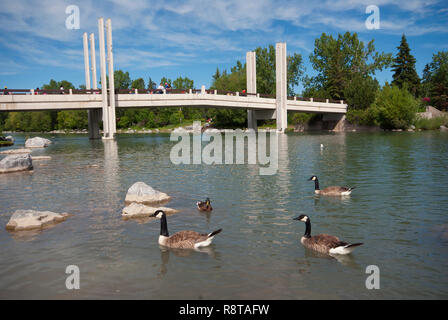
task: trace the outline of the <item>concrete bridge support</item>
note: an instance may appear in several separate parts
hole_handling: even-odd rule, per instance
[[[99,123],[101,114],[101,110],[97,109],[88,109],[88,130],[90,139],[100,139],[99,128]],[[87,33],[84,33],[83,36],[84,60],[85,64],[85,85],[87,90],[91,90],[90,73],[89,55],[88,40]],[[92,33],[90,39],[92,65],[93,77],[93,86],[96,90],[96,72],[95,51],[93,35]]]
[[[246,57],[246,81],[247,93],[251,93],[255,94],[257,93],[256,82],[256,52],[247,52]],[[247,112],[248,126],[247,124],[248,129],[252,129],[256,131],[257,129],[257,125],[256,110],[248,110]]]
[[[277,43],[276,46],[276,107],[277,127],[277,131],[284,132],[287,127],[287,68],[286,47],[286,43]]]
[[[100,18],[98,21],[99,37],[100,58],[101,80],[102,105],[103,127],[103,139],[114,139],[116,131],[115,122],[115,102],[113,70],[112,46],[111,39],[112,33],[110,21],[108,19],[108,26],[107,30],[108,34],[108,45],[109,77],[109,94],[110,100],[109,102],[107,88],[106,65],[105,39],[104,36],[104,19]]]

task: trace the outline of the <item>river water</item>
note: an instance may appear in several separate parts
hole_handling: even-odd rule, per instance
[[[63,299],[82,298],[207,299],[351,299],[448,298],[448,134],[435,132],[315,134],[290,134],[281,136],[279,142],[279,168],[276,175],[260,176],[258,165],[173,165],[170,160],[170,151],[174,144],[167,135],[119,135],[115,141],[89,141],[86,135],[41,135],[55,142],[49,148],[33,151],[33,155],[50,155],[52,160],[34,162],[33,173],[0,174],[0,298]],[[171,234],[181,230],[208,232],[223,228],[210,247],[202,252],[166,250],[157,244],[160,226],[158,220],[122,220],[121,215],[127,190],[135,181],[141,181],[172,196],[173,200],[167,205],[182,212],[168,217],[168,226]],[[364,242],[349,256],[338,259],[313,253],[299,243],[305,228],[303,223],[291,219],[305,213],[312,220],[312,234],[325,233],[336,235],[346,242]],[[41,232],[10,233],[4,229],[12,213],[18,209],[47,210],[74,214],[66,221]],[[322,187],[333,185],[357,186],[351,196],[345,199],[314,196],[314,184],[306,180],[312,175],[318,175]],[[68,290],[65,285],[68,265],[77,265],[80,271],[80,290]],[[372,264],[379,268],[380,289],[366,289],[366,268]],[[210,214],[196,211],[195,202],[210,197],[214,210]],[[25,135],[16,134],[16,147],[24,144]]]

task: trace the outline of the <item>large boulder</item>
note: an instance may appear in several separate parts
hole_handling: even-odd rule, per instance
[[[44,138],[39,137],[35,137],[26,140],[25,145],[26,148],[42,148],[46,147],[50,144],[53,143],[49,140]]]
[[[179,211],[174,209],[165,207],[149,206],[143,204],[137,203],[131,203],[130,205],[124,208],[122,212],[122,216],[124,219],[135,218],[139,218],[148,217],[158,210],[163,210],[168,215],[173,214],[179,212]]]
[[[5,228],[10,231],[19,231],[26,230],[41,229],[50,225],[66,220],[69,215],[68,213],[61,213],[61,214],[48,211],[22,210],[16,210],[10,219]]]
[[[126,196],[125,201],[126,205],[134,202],[148,205],[153,204],[165,202],[169,201],[172,198],[165,193],[156,190],[149,186],[143,182],[135,182],[129,189]]]
[[[32,160],[30,154],[20,154],[18,155],[11,155],[7,156],[0,161],[0,173],[7,173],[19,171],[31,170],[33,169]]]

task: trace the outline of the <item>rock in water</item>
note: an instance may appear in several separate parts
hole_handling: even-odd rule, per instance
[[[7,173],[19,171],[31,170],[33,169],[32,160],[30,154],[21,154],[17,155],[11,155],[7,156],[3,159],[0,162],[0,173]]]
[[[48,211],[22,210],[16,210],[10,219],[6,226],[6,229],[12,231],[21,231],[26,230],[41,229],[47,226],[66,220],[69,215],[68,213],[62,213],[60,214]]]
[[[6,136],[5,138],[7,141],[11,141],[13,144],[15,141],[15,140],[12,136],[8,135],[10,136]]]
[[[31,153],[32,151],[31,149],[27,149],[22,148],[18,149],[11,149],[3,151],[0,152],[0,154],[16,154]]]
[[[135,182],[129,189],[126,196],[125,201],[126,205],[134,202],[144,204],[152,204],[170,201],[171,197],[164,193],[156,190],[149,186],[143,182]]]
[[[25,145],[26,148],[42,148],[46,147],[50,144],[53,143],[49,140],[44,138],[39,137],[35,137],[26,140]]]
[[[168,215],[173,214],[179,212],[179,211],[171,208],[163,207],[157,207],[147,206],[143,204],[137,203],[133,203],[128,206],[124,208],[122,212],[122,216],[124,219],[133,218],[138,218],[147,217],[149,216],[158,210],[163,210]]]

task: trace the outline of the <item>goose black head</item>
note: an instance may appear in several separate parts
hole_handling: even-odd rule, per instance
[[[314,175],[312,176],[307,180],[309,181],[313,181],[317,180],[317,176]]]
[[[152,217],[156,217],[160,219],[167,214],[162,210],[158,210],[153,214],[149,216]]]
[[[297,217],[292,220],[296,220],[304,222],[307,222],[309,219],[310,218],[306,215],[301,215]]]

